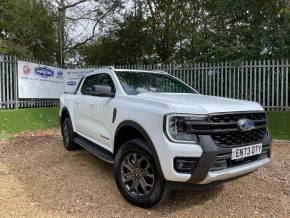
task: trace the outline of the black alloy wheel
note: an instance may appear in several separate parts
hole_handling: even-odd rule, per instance
[[[160,175],[156,169],[156,162],[154,159],[148,146],[142,139],[135,139],[124,143],[118,150],[115,157],[114,164],[114,174],[117,186],[119,190],[125,199],[131,203],[137,206],[145,208],[150,208],[155,206],[161,202],[165,197],[168,192],[166,188],[165,181]]]
[[[136,196],[144,196],[149,194],[152,190],[154,186],[155,181],[155,177],[154,170],[151,164],[142,154],[133,152],[135,153],[130,153],[125,156],[122,161],[121,166],[121,175],[122,181],[124,186],[131,195]]]
[[[79,148],[79,144],[78,146],[74,141],[74,137],[75,139],[76,135],[73,130],[71,119],[68,116],[62,123],[61,128],[63,139],[63,143],[66,150],[75,150]]]

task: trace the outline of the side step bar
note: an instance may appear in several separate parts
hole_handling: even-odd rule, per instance
[[[80,136],[74,138],[74,142],[81,146],[99,158],[107,162],[112,164],[114,160],[113,155],[111,152],[92,142]]]

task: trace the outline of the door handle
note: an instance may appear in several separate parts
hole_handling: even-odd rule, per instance
[[[89,103],[90,106],[95,106],[95,104],[93,103]]]
[[[79,101],[75,101],[75,104],[79,104],[81,102]]]

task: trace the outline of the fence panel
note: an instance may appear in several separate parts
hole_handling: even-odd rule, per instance
[[[141,68],[137,65],[129,67],[132,69],[146,69],[165,70],[170,74],[182,80],[186,83],[194,88],[202,94],[254,101],[261,103],[262,106],[268,110],[289,110],[289,67],[288,60],[255,60],[253,61],[247,61],[237,64],[231,62],[211,63],[197,63],[186,65],[175,64],[146,66]],[[126,66],[118,66],[115,68],[126,68]]]
[[[214,63],[199,63],[192,65],[185,66],[177,65],[171,65],[169,73],[172,75],[177,77],[193,87],[202,94],[255,101],[261,103],[264,108],[271,110],[288,110],[289,108],[288,101],[289,103],[289,67],[288,60],[269,60],[265,61],[258,60],[260,61],[247,61],[240,64],[236,64],[228,62]],[[194,71],[192,79],[191,81],[186,78],[191,78],[191,71]]]
[[[152,65],[118,65],[116,68],[153,70],[163,70],[176,77],[182,80],[202,94],[248,100],[257,101],[265,108],[269,110],[289,110],[289,65],[288,60],[255,60],[253,61],[248,61],[237,64],[231,62],[209,63],[176,64]],[[18,92],[17,67],[17,58],[4,55],[0,55],[0,109],[35,107],[45,107],[56,106],[60,103],[58,99],[18,99]]]

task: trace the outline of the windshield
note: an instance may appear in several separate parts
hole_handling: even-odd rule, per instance
[[[123,72],[117,71],[116,74],[125,92],[129,95],[136,95],[140,93],[198,93],[191,88],[180,81],[171,76],[167,74],[152,73],[142,72]]]

